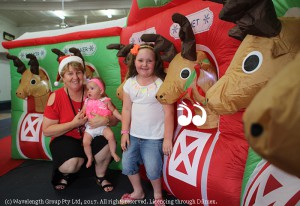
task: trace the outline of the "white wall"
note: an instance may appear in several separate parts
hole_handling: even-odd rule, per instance
[[[3,33],[4,31],[13,35],[17,38],[27,31],[40,31],[38,30],[42,28],[28,28],[16,27],[16,26],[13,22],[6,18],[2,16],[0,16],[0,103],[3,102],[11,101],[11,81],[10,68],[9,61],[6,57],[6,52],[7,54],[8,50],[4,48],[3,49],[2,42],[7,40],[3,40]],[[27,30],[24,29],[29,29]]]
[[[3,40],[3,33],[4,31],[9,33],[13,35],[15,35],[16,38],[20,35],[17,28],[14,23],[4,17],[0,17],[0,68],[0,103],[3,102],[11,101],[11,84],[10,67],[9,62],[6,57],[6,52],[9,52],[2,46],[2,42],[7,40]]]
[[[3,41],[7,41],[3,39],[3,33],[4,31],[11,34],[15,36],[15,38],[19,37],[20,35],[19,30],[13,22],[8,19],[4,17],[0,16],[0,40],[1,44],[0,45],[0,52],[7,52],[7,50],[3,48],[2,43]]]
[[[4,102],[12,100],[11,99],[11,78],[10,71],[9,62],[6,57],[6,54],[4,53],[0,53],[0,102]]]

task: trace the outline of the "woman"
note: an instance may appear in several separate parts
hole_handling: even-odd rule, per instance
[[[59,60],[58,82],[61,78],[65,86],[57,90],[50,95],[44,114],[43,125],[43,132],[45,136],[51,136],[50,149],[52,156],[54,169],[53,173],[52,182],[55,190],[64,190],[70,182],[70,178],[74,176],[73,174],[77,173],[85,161],[85,154],[82,145],[82,140],[84,129],[84,125],[87,121],[87,117],[85,117],[81,110],[83,105],[84,98],[86,95],[86,89],[84,84],[85,78],[85,70],[83,62],[81,58],[76,56],[66,56]],[[107,180],[105,176],[107,168],[111,160],[111,157],[107,141],[104,137],[98,137],[92,143],[92,150],[94,157],[96,178],[97,184],[101,186],[105,192],[113,191],[113,185]],[[87,123],[93,128],[105,125],[115,126],[118,121],[114,116],[103,117],[97,115]]]

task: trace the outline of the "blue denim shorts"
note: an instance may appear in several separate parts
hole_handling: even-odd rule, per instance
[[[130,143],[128,147],[127,145],[127,150],[123,152],[122,159],[122,174],[127,175],[133,175],[139,173],[139,164],[144,164],[147,176],[149,180],[155,180],[160,178],[162,174],[163,160],[163,156],[162,147],[163,139],[156,140],[148,139],[143,139],[135,137],[130,135]]]

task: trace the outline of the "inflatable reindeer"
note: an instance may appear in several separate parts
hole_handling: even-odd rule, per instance
[[[16,92],[17,97],[22,99],[33,98],[34,100],[34,109],[28,112],[43,113],[47,102],[50,91],[49,79],[45,71],[39,68],[39,64],[37,58],[32,54],[26,54],[26,58],[30,59],[28,64],[30,65],[30,69],[26,69],[25,65],[18,57],[8,54],[7,57],[8,59],[13,60],[14,66],[18,67],[17,72],[22,75],[19,86]],[[28,105],[29,107],[32,105]]]
[[[299,82],[300,71],[299,67],[300,63],[300,51],[295,59],[285,67],[273,78],[267,84],[252,100],[243,117],[245,131],[245,135],[248,140],[250,145],[257,153],[276,166],[290,173],[300,177],[300,157],[299,153],[300,143],[299,133],[300,111],[300,80]]]
[[[18,57],[8,54],[7,57],[8,59],[13,60],[14,66],[18,67],[16,71],[22,75],[19,86],[16,91],[16,97],[26,100],[27,104],[26,106],[27,110],[25,110],[19,120],[18,125],[18,129],[16,132],[16,136],[14,139],[15,143],[22,158],[39,159],[44,159],[48,160],[52,158],[47,148],[48,143],[46,141],[41,128],[43,116],[44,109],[46,105],[50,91],[50,86],[49,79],[47,74],[44,70],[40,68],[36,57],[32,54],[27,54],[26,56],[29,60],[30,69],[26,69],[25,65]]]
[[[218,116],[212,113],[205,104],[205,94],[210,87],[217,81],[217,70],[210,62],[206,54],[202,51],[196,51],[196,43],[193,31],[188,19],[184,16],[180,14],[174,14],[172,17],[173,21],[181,26],[180,34],[180,39],[182,40],[181,53],[176,54],[176,49],[174,54],[175,47],[172,45],[163,45],[163,41],[160,41],[161,47],[160,51],[168,49],[165,55],[173,54],[171,61],[167,70],[167,75],[165,80],[156,95],[158,100],[163,104],[172,104],[181,99],[188,99],[196,106],[194,107],[196,115],[204,116],[204,111],[198,108],[204,108],[206,112],[207,116],[206,122],[200,127],[204,129],[217,128]],[[144,41],[149,41],[146,36],[140,38]],[[197,106],[198,103],[201,107]]]
[[[128,62],[131,55],[130,50],[134,45],[135,44],[122,45],[124,44],[111,44],[107,46],[107,49],[114,49],[118,50],[117,55],[115,56],[120,57],[124,57],[124,59],[123,61],[126,66]],[[123,99],[123,86],[127,78],[127,73],[125,77],[125,78],[121,85],[117,88],[116,93],[117,97],[121,100]]]

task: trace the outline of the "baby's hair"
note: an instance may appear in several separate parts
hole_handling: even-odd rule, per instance
[[[159,52],[155,52],[154,49],[154,45],[152,44],[141,44],[138,50],[138,51],[142,49],[149,49],[153,51],[155,55],[155,60],[154,75],[158,77],[163,80],[165,79],[166,74],[164,71],[163,62],[161,59]],[[136,55],[131,55],[130,59],[128,61],[128,74],[127,78],[133,77],[137,75],[138,75],[135,65],[135,63]]]

